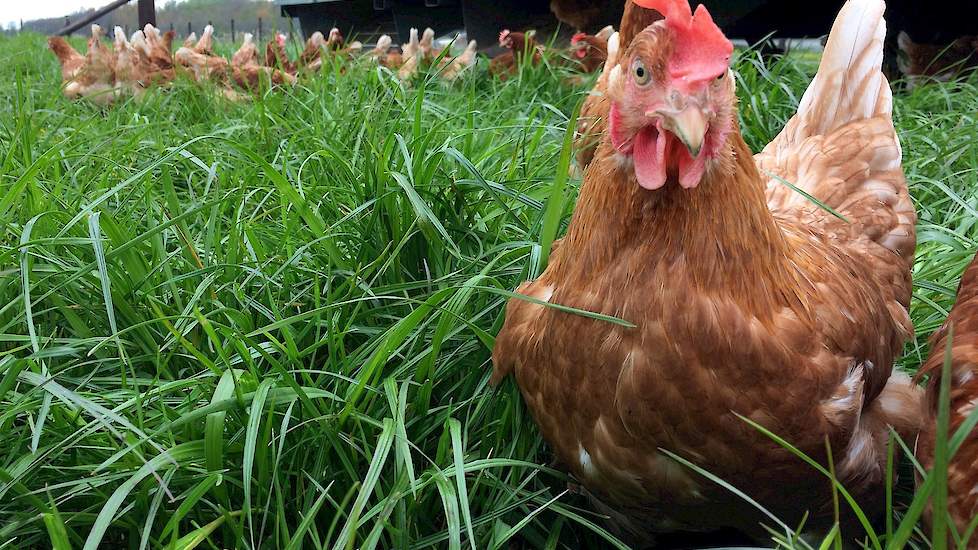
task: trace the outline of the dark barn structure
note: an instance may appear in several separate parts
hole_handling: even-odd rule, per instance
[[[390,34],[398,42],[407,42],[410,27],[431,27],[440,35],[464,29],[470,39],[475,39],[482,50],[494,48],[500,29],[523,30],[533,28],[545,37],[559,28],[568,34],[577,30],[594,31],[608,24],[618,25],[625,0],[552,0],[560,12],[575,14],[573,24],[558,22],[551,7],[551,0],[276,0],[284,15],[298,18],[303,32],[307,36],[316,30],[327,31],[334,26],[367,42],[380,34]],[[720,27],[730,36],[756,43],[769,36],[777,38],[817,38],[827,33],[844,0],[835,0],[801,3],[784,0],[707,0],[706,4]],[[904,30],[917,42],[948,43],[960,36],[978,34],[978,0],[939,0],[922,10],[920,3],[909,0],[889,0],[887,14],[889,27],[887,46],[889,61],[895,59],[897,33]]]

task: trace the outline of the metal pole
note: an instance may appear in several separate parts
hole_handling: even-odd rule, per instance
[[[70,23],[69,19],[66,15],[66,26],[54,33],[58,35],[67,35],[85,26],[98,19],[121,6],[128,4],[132,0],[114,0],[111,4],[107,5],[100,9],[93,12],[87,16],[82,18],[74,23]]]
[[[187,36],[189,36],[192,32],[192,25],[190,21],[188,21],[187,24]]]
[[[258,19],[257,34],[258,42],[261,43],[262,39],[262,19],[260,16]]]
[[[140,28],[144,28],[146,24],[151,24],[155,27],[157,22],[156,17],[156,13],[154,0],[138,0],[138,19]]]
[[[232,37],[232,43],[235,43],[236,41],[235,24],[235,20],[232,18],[230,21],[230,25]]]

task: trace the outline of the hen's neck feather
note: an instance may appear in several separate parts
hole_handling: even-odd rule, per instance
[[[560,255],[563,261],[588,266],[618,265],[626,254],[639,254],[645,265],[678,267],[690,283],[703,290],[721,290],[740,297],[756,292],[757,287],[778,288],[792,279],[783,235],[767,206],[763,184],[750,151],[739,132],[735,131],[728,136],[728,149],[707,172],[698,187],[688,190],[682,189],[673,174],[664,188],[653,191],[644,190],[637,184],[631,164],[621,162],[606,141],[587,173],[565,242],[567,250]]]

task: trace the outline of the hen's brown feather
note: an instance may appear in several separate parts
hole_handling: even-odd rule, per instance
[[[951,364],[950,423],[949,436],[954,434],[978,404],[978,259],[974,259],[966,270],[959,285],[956,303],[945,323],[931,338],[932,353],[921,369],[920,375],[930,374],[925,413],[926,421],[918,441],[916,455],[925,469],[930,470],[933,464],[940,385],[946,350],[950,344]],[[978,433],[973,431],[948,464],[948,509],[959,533],[963,533],[978,512]],[[978,549],[978,540],[973,536],[968,546],[971,550]]]

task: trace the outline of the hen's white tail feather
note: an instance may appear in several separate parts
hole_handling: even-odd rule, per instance
[[[475,64],[476,60],[477,42],[474,40],[470,40],[465,49],[459,57],[460,62],[464,68]]]
[[[789,137],[794,142],[813,135],[825,135],[853,121],[892,113],[892,97],[888,83],[881,70],[886,25],[883,16],[885,5],[883,0],[849,0],[842,8],[833,26],[824,50],[818,72],[801,100],[797,115],[800,123],[794,128],[796,135]]]
[[[387,34],[381,36],[378,40],[376,45],[374,49],[374,53],[378,55],[385,55],[389,50],[392,43],[392,38]]]
[[[130,47],[130,44],[121,26],[114,26],[114,42],[116,51],[121,51]]]

